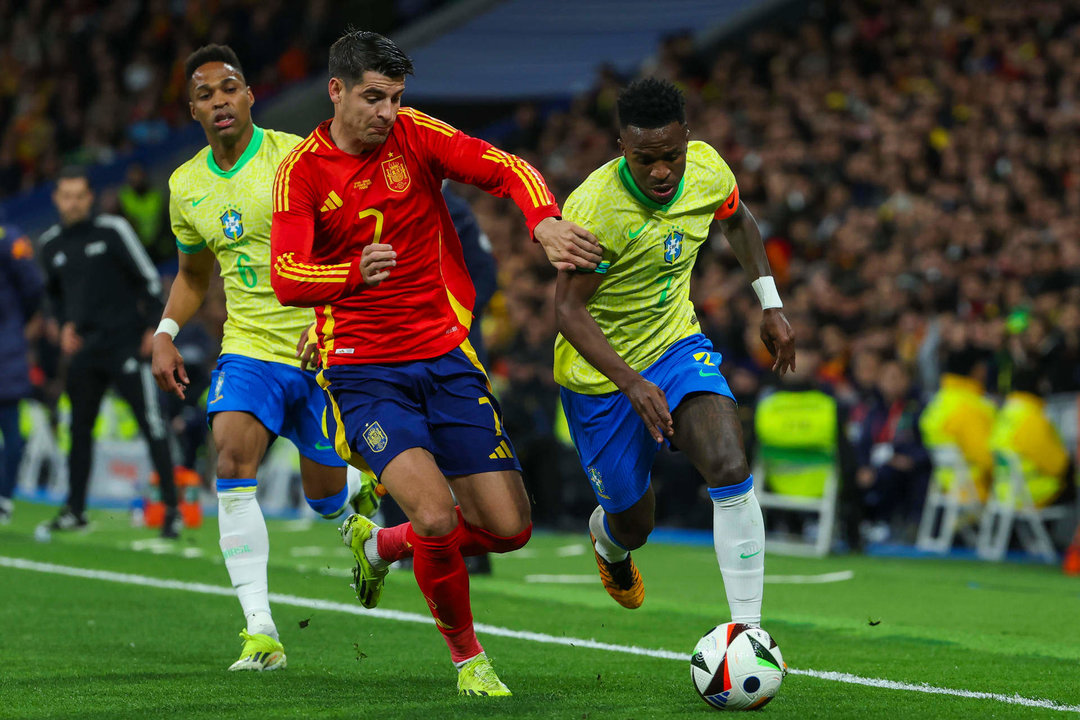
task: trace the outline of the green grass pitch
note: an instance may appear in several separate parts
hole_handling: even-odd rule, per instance
[[[494,560],[494,575],[472,579],[473,614],[484,625],[549,635],[549,641],[481,632],[481,639],[513,698],[459,698],[445,645],[431,622],[411,622],[428,611],[409,571],[392,571],[379,610],[399,611],[400,616],[359,614],[347,578],[350,559],[332,524],[271,521],[270,591],[295,597],[273,607],[290,665],[281,673],[226,673],[225,668],[239,655],[242,619],[238,603],[227,591],[228,578],[218,551],[215,518],[172,545],[157,540],[154,531],[129,527],[125,513],[94,510],[95,531],[36,543],[32,529],[56,510],[21,502],[11,525],[0,529],[0,718],[455,718],[705,718],[715,714],[695,695],[686,661],[563,644],[567,638],[689,654],[700,635],[729,617],[712,548],[654,544],[634,553],[647,585],[646,604],[634,612],[617,607],[598,583],[583,520],[581,536],[537,533],[524,551]],[[1049,567],[843,556],[817,560],[770,556],[765,564],[768,577],[852,572],[850,579],[820,584],[766,584],[763,626],[775,636],[790,667],[802,671],[832,671],[902,683],[1050,701],[1060,709],[1023,706],[1002,701],[865,686],[802,674],[789,674],[764,718],[1075,718],[1080,710],[1080,581]],[[49,565],[177,581],[174,587],[151,586],[46,571]],[[563,582],[537,582],[539,575],[560,576]],[[195,593],[190,583],[215,587]]]

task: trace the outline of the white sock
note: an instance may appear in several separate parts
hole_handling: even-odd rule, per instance
[[[602,506],[598,505],[590,517],[589,522],[590,531],[595,538],[595,549],[607,562],[618,562],[625,559],[630,553],[612,537],[605,521],[606,514]]]
[[[218,491],[220,544],[228,572],[244,612],[248,633],[262,633],[277,639],[278,634],[271,615],[268,596],[267,566],[269,553],[269,540],[264,518],[260,508],[253,488]]]
[[[755,626],[760,625],[764,570],[764,530],[762,513],[753,488],[752,476],[738,486],[727,488],[709,488],[714,504],[714,546],[722,576],[730,610],[732,621]],[[744,488],[748,488],[737,494],[729,494]]]
[[[346,477],[347,503],[351,501],[360,491],[363,485],[361,471],[351,465],[346,467],[347,472]]]
[[[461,661],[453,663],[456,669],[460,671],[464,666],[473,660],[485,654],[486,653],[482,652],[481,653]]]
[[[364,552],[366,557],[371,564],[374,570],[380,571],[388,567],[390,563],[379,555],[377,549],[377,535],[380,529],[376,528],[372,532],[368,539],[364,542]]]

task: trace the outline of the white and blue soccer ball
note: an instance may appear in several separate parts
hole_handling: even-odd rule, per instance
[[[740,623],[728,623],[714,628],[697,643],[690,664],[691,677],[698,692],[705,702],[716,709],[727,710],[752,710],[761,708],[775,696],[788,670],[776,641],[765,630]]]

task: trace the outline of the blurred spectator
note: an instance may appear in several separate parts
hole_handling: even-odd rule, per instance
[[[863,520],[873,525],[868,540],[879,541],[900,535],[907,541],[912,541],[921,512],[931,467],[929,456],[922,442],[919,421],[923,409],[912,384],[909,370],[898,360],[889,360],[882,365],[877,380],[878,397],[860,424],[855,442],[856,482],[861,499]]]
[[[1064,473],[1069,463],[1068,455],[1059,434],[1045,414],[1045,401],[1035,392],[1040,373],[1034,366],[1018,369],[1014,381],[1014,390],[1008,394],[995,420],[989,439],[989,446],[995,457],[995,481],[1000,473],[1008,474],[1009,470],[1001,455],[1013,453],[1019,461],[1024,480],[1036,506],[1042,507],[1053,502],[1065,489]],[[1003,493],[1002,501],[1009,502],[1011,493]],[[995,482],[995,487],[1007,486],[1007,481],[1002,483]]]
[[[33,244],[14,226],[0,223],[0,433],[3,439],[3,461],[0,465],[0,525],[10,521],[13,511],[12,499],[24,445],[19,423],[19,401],[31,394],[27,339],[28,324],[37,311],[43,292],[43,280],[34,261]]]
[[[119,189],[117,196],[120,211],[131,224],[147,252],[155,264],[171,258],[175,255],[175,249],[163,232],[166,207],[165,194],[160,190],[151,186],[145,169],[141,164],[135,163],[128,167],[126,184]]]

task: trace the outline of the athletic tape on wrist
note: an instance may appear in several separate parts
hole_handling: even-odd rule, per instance
[[[752,286],[760,302],[762,309],[782,308],[783,304],[777,290],[773,276],[763,276],[752,282]]]
[[[180,326],[172,318],[163,318],[160,322],[154,334],[167,333],[170,338],[174,340],[180,330]]]

